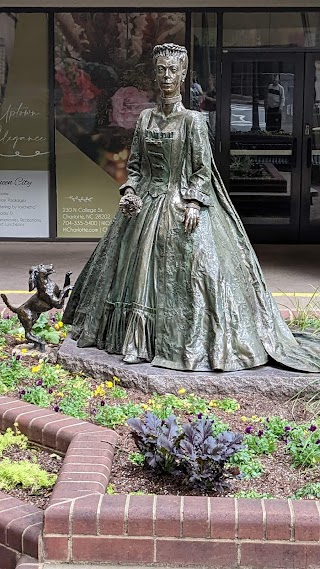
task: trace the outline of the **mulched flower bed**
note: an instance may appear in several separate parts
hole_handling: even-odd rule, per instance
[[[201,490],[188,487],[178,476],[159,474],[143,466],[134,464],[131,454],[138,452],[127,424],[128,417],[142,417],[147,410],[163,419],[174,412],[181,422],[194,421],[200,414],[213,416],[216,420],[228,424],[224,429],[242,433],[247,444],[248,434],[253,435],[258,443],[268,431],[267,417],[276,417],[284,421],[272,452],[253,452],[248,461],[251,466],[251,456],[255,471],[250,479],[243,466],[232,465],[227,472],[229,488],[223,491],[224,496],[242,495],[281,498],[291,497],[306,484],[315,483],[317,487],[314,494],[302,496],[306,498],[320,497],[320,406],[312,411],[310,405],[301,398],[297,402],[272,399],[251,393],[237,397],[232,409],[228,405],[233,401],[216,396],[215,403],[210,402],[206,395],[199,392],[195,395],[179,390],[175,397],[174,406],[170,408],[164,396],[146,394],[134,389],[121,388],[121,378],[111,377],[109,381],[104,382],[79,374],[73,374],[62,369],[60,365],[55,365],[57,346],[49,346],[48,354],[44,356],[29,348],[22,348],[24,339],[8,329],[7,334],[0,333],[0,388],[2,379],[3,393],[18,397],[25,401],[83,420],[114,429],[119,433],[119,441],[116,449],[108,493],[122,493],[177,494],[192,495],[201,494]],[[309,467],[302,461],[297,459],[301,445],[308,444],[310,432],[314,436],[311,442],[312,452]],[[61,463],[53,454],[43,451],[45,464],[47,470],[54,473]],[[44,490],[32,497],[27,492],[27,499],[42,508],[51,492]],[[292,431],[301,435],[295,457],[288,451],[293,440]],[[61,334],[66,335],[64,328],[59,328]],[[59,463],[51,466],[52,458]],[[25,492],[18,490],[19,498]]]
[[[259,459],[264,467],[264,473],[258,477],[245,480],[235,472],[230,472],[229,482],[230,490],[225,492],[223,496],[233,496],[238,492],[248,492],[255,491],[260,494],[269,494],[276,498],[287,498],[293,496],[296,491],[308,483],[320,481],[320,466],[307,469],[292,467],[290,458],[286,453],[286,443],[279,440],[277,451],[270,455],[259,455]],[[154,471],[131,463],[129,459],[129,454],[138,451],[127,426],[121,426],[116,429],[119,434],[119,442],[115,454],[110,482],[109,492],[122,493],[171,494],[178,495],[199,495],[200,491],[181,485],[181,480],[173,476],[156,475]],[[244,432],[248,425],[252,425],[258,431],[260,422],[250,421],[251,416],[262,417],[276,416],[283,419],[294,420],[298,423],[312,421],[312,415],[305,407],[303,401],[293,408],[293,401],[288,402],[269,399],[260,395],[249,394],[245,397],[237,397],[240,409],[232,414],[219,409],[214,409],[214,414],[220,419],[229,424],[233,432]],[[132,402],[146,401],[146,397],[133,390],[128,390],[128,396]],[[218,495],[212,492],[203,495]],[[242,421],[246,415],[247,421]]]
[[[23,460],[27,460],[31,462],[36,461],[39,466],[50,474],[58,474],[62,465],[63,458],[52,451],[50,451],[36,447],[30,446],[26,449],[22,449],[17,446],[14,446],[4,451],[1,458],[7,458],[12,462],[18,462]],[[23,488],[19,486],[8,491],[1,489],[1,492],[33,505],[43,510],[48,504],[52,492],[52,488],[41,488],[34,492],[28,488]]]

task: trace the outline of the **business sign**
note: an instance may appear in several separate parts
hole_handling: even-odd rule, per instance
[[[13,171],[0,171],[0,235],[7,237],[48,237],[49,218],[48,205],[48,172],[38,171]]]

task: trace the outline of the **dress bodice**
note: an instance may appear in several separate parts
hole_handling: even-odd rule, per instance
[[[168,185],[170,177],[170,168],[172,148],[172,143],[174,136],[174,132],[169,130],[169,132],[146,129],[144,139],[146,154],[149,163],[151,178],[151,183],[157,185],[161,185],[163,184]]]

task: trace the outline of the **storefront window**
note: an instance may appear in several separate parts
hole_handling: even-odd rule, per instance
[[[270,46],[303,47],[315,47],[320,46],[320,12],[245,12],[231,13],[224,13],[223,23],[224,21],[223,42],[224,47],[249,47]]]
[[[56,13],[55,18],[55,86],[56,136],[56,163],[58,210],[58,237],[78,237],[99,238],[108,227],[117,208],[119,199],[118,186],[126,180],[126,166],[135,125],[140,112],[146,108],[154,106],[157,98],[152,68],[151,51],[155,44],[167,42],[185,44],[185,15],[181,13]]]
[[[48,48],[47,15],[38,13],[0,13],[0,237],[36,238],[49,237],[48,186],[48,158],[49,154],[48,127]]]

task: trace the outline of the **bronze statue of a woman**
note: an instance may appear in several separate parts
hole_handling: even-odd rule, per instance
[[[188,61],[186,48],[173,44],[155,46],[153,53],[156,79],[161,93],[161,99],[157,107],[142,112],[137,123],[128,164],[128,180],[119,190],[123,196],[120,207],[107,234],[100,242],[77,280],[64,315],[64,322],[72,324],[72,335],[80,347],[94,346],[114,354],[123,354],[125,363],[148,361],[153,365],[177,370],[200,371],[216,370],[235,371],[265,364],[269,357],[291,368],[313,372],[320,371],[320,343],[312,337],[294,336],[282,319],[265,283],[258,261],[241,222],[224,187],[213,160],[206,122],[202,114],[185,108],[181,102],[180,87],[186,76]]]

